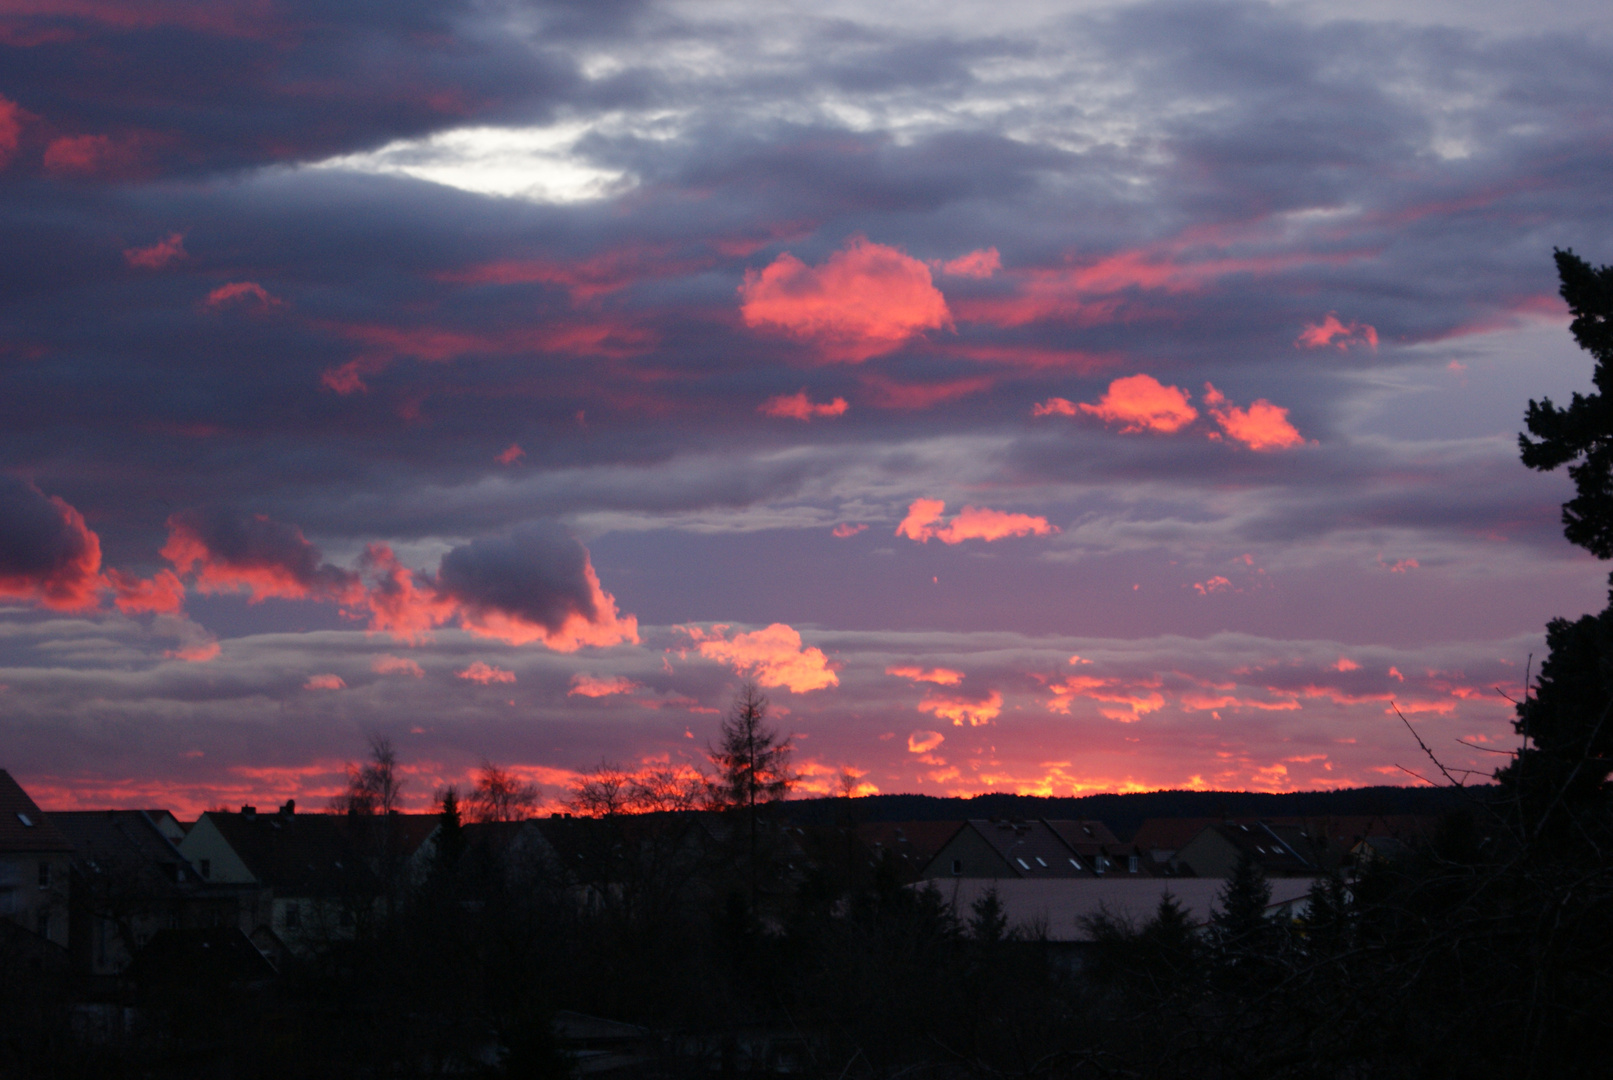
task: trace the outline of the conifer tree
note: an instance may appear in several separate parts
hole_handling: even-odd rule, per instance
[[[1499,781],[1515,798],[1525,823],[1536,829],[1560,834],[1577,811],[1605,801],[1608,776],[1613,764],[1613,607],[1599,614],[1551,621],[1546,632],[1549,651],[1532,695],[1519,705],[1515,727],[1526,741],[1511,763],[1496,774]],[[1571,330],[1577,343],[1594,357],[1594,394],[1575,393],[1565,409],[1546,399],[1529,402],[1525,423],[1535,438],[1519,435],[1523,463],[1547,472],[1566,464],[1577,495],[1562,507],[1566,538],[1602,559],[1613,558],[1613,266],[1595,268],[1568,249],[1554,252],[1563,296],[1573,316]]]
[[[1271,888],[1260,865],[1249,853],[1243,852],[1233,874],[1219,895],[1219,908],[1212,913],[1211,922],[1220,943],[1226,948],[1258,944],[1270,927],[1265,912],[1271,901]]]

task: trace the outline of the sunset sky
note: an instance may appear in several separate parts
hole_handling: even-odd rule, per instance
[[[373,731],[397,744],[412,810],[487,759],[527,775],[551,802],[588,766],[699,763],[740,678],[755,677],[797,745],[804,789],[1065,794],[1178,787],[1290,790],[1414,781],[1427,764],[1393,702],[1451,768],[1493,769],[1546,619],[1602,608],[1608,571],[1560,537],[1567,478],[1521,467],[1515,439],[1527,399],[1589,388],[1590,360],[1572,344],[1550,257],[1554,246],[1613,263],[1613,25],[1598,3],[846,3],[181,0],[0,0],[0,762],[46,807],[325,804]]]

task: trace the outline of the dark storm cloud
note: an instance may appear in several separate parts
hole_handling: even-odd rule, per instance
[[[576,614],[592,622],[598,615],[593,587],[587,577],[588,555],[583,546],[559,526],[534,524],[519,528],[506,537],[483,539],[449,551],[443,558],[438,575],[438,590],[480,618],[491,612],[511,616],[556,633]]]
[[[408,2],[380,5],[317,1],[288,3],[38,5],[0,20],[0,54],[6,56],[0,90],[30,113],[17,168],[62,177],[121,178],[195,172],[322,157],[481,118],[542,116],[583,82],[560,45],[569,33],[606,31],[630,18],[637,4],[607,4],[590,13],[570,4],[533,6],[522,13],[545,33],[543,45],[518,40],[508,20],[519,9],[464,3]]]
[[[299,528],[269,519],[262,515],[244,516],[228,509],[187,509],[168,518],[170,537],[163,553],[182,574],[195,573],[201,591],[248,590],[257,598],[272,596],[292,598],[334,599],[352,597],[360,586],[356,574],[322,561],[319,550],[307,541]]]
[[[73,608],[93,606],[100,559],[99,540],[86,526],[79,513],[60,499],[46,497],[36,486],[15,477],[0,474],[0,600],[36,600],[48,607]]]

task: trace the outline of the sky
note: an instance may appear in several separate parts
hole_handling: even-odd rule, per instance
[[[1515,740],[1508,722],[1551,618],[1601,609],[1607,570],[1560,537],[1568,480],[1519,465],[1516,439],[1527,400],[1590,388],[1556,285],[1553,248],[1613,263],[1613,28],[1601,3],[841,3],[206,0],[0,0],[0,762],[46,807],[326,805],[373,733],[396,745],[411,810],[489,761],[529,779],[553,807],[581,770],[699,766],[741,679],[755,679],[794,745],[801,793],[1076,794],[1178,787],[1283,791],[1419,781],[1433,773],[1417,736],[1457,775],[1487,776]]]

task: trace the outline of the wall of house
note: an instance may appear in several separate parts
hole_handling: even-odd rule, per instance
[[[70,857],[67,853],[26,852],[0,854],[0,916],[65,948],[69,943],[68,909]]]
[[[1178,861],[1187,865],[1200,877],[1228,878],[1232,875],[1239,861],[1240,851],[1213,828],[1206,828],[1175,854]]]
[[[256,878],[219,831],[207,814],[203,814],[178,845],[180,851],[205,881],[218,884],[257,884]],[[204,860],[207,868],[204,874]]]
[[[941,849],[921,873],[923,878],[963,877],[968,878],[1016,878],[1020,876],[976,829],[970,826],[962,829]]]

